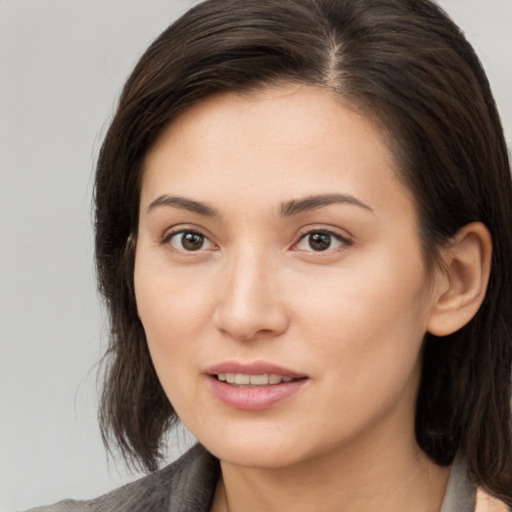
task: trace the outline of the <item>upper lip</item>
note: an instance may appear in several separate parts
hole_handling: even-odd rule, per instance
[[[207,368],[206,373],[210,375],[217,375],[220,373],[228,373],[252,375],[274,374],[285,377],[298,378],[303,378],[308,377],[304,374],[298,373],[290,369],[268,362],[260,361],[248,363],[244,363],[233,361],[226,361]]]

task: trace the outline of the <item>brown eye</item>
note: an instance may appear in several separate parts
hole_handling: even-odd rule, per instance
[[[304,234],[296,245],[295,250],[319,252],[338,249],[342,247],[351,245],[351,242],[340,235],[329,231],[320,230],[318,231],[310,231]]]
[[[331,235],[324,233],[314,233],[309,235],[308,236],[308,241],[309,245],[313,250],[318,251],[323,251],[329,249],[331,244]]]
[[[174,249],[183,252],[192,252],[207,248],[212,248],[213,244],[201,233],[194,231],[178,231],[180,232],[173,233],[167,240]]]

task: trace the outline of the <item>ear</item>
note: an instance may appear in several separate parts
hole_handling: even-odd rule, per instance
[[[446,336],[456,331],[468,323],[478,311],[484,299],[490,274],[492,250],[492,242],[490,234],[486,226],[479,222],[473,222],[461,228],[452,240],[450,246],[442,250],[442,267],[436,272],[432,307],[427,327],[428,332],[437,336]]]

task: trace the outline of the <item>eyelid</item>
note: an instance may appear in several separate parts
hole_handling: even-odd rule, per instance
[[[194,233],[199,235],[205,238],[209,243],[213,245],[213,250],[217,250],[218,248],[217,244],[213,241],[211,237],[204,233],[204,230],[196,227],[179,225],[178,226],[174,226],[166,230],[161,238],[161,245],[171,246],[170,242],[173,237],[179,234],[186,233]],[[182,253],[193,254],[198,254],[206,251],[207,250],[212,250],[211,248],[207,249],[202,248],[195,251],[188,251],[177,249],[172,246],[171,250]]]
[[[316,227],[311,225],[301,228],[297,233],[296,240],[292,245],[291,250],[299,250],[295,247],[310,234],[319,233],[330,235],[346,247],[353,245],[353,241],[351,235],[347,234],[342,234],[334,228],[327,228],[323,226]],[[205,230],[192,225],[176,225],[167,229],[162,236],[160,243],[168,246],[171,239],[178,234],[187,232],[196,233],[204,237],[208,242],[214,246],[214,250],[219,250],[218,245],[212,239],[212,237],[205,233]],[[175,252],[191,253],[189,254],[204,252],[206,249],[199,249],[196,251],[183,251],[173,248]],[[332,252],[341,249],[328,249],[324,251],[305,251],[319,254]]]
[[[297,235],[298,239],[294,242],[292,246],[292,250],[300,250],[294,248],[309,235],[316,233],[320,233],[329,235],[337,240],[343,244],[343,247],[347,247],[353,245],[353,241],[350,236],[341,234],[340,232],[332,228],[308,226],[300,229]],[[338,250],[338,251],[343,249],[337,248],[335,249],[327,249],[324,251],[316,251],[312,250],[307,252],[315,253],[319,255],[323,253],[331,253]]]

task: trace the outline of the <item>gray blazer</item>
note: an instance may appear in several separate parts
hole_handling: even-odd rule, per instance
[[[49,506],[36,508],[27,512],[209,512],[220,472],[219,461],[205,450],[201,445],[196,445],[176,461],[163,469],[117,489],[101,497],[87,501],[77,501],[67,500]],[[460,459],[456,459],[451,472],[445,497],[440,512],[475,512],[476,487],[469,481],[466,468]]]

